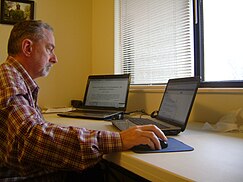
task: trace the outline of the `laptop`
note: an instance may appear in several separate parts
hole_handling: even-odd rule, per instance
[[[121,120],[112,120],[112,124],[121,130],[125,130],[130,127],[135,125],[154,124],[160,128],[166,135],[177,135],[185,130],[188,120],[195,98],[198,89],[199,83],[199,77],[188,77],[186,78],[169,79],[166,88],[159,108],[156,115],[152,117],[148,118],[136,118],[128,117]]]
[[[118,74],[116,75],[90,75],[88,78],[82,107],[74,110],[62,113],[58,113],[57,116],[68,117],[78,118],[95,119],[109,120],[112,119],[121,119],[126,109],[129,90],[130,82],[130,74]]]

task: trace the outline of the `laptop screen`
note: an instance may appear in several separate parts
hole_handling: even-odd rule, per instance
[[[124,74],[120,75],[93,75],[89,76],[88,80],[85,94],[84,99],[84,108],[95,109],[119,110],[124,111],[126,110],[127,100],[130,83],[130,75],[128,74]]]
[[[194,78],[188,79],[189,78],[183,79],[175,79],[169,80],[161,104],[158,114],[159,119],[164,119],[169,121],[176,125],[180,126],[184,126],[187,121],[191,111],[195,96],[197,92],[198,84],[198,78]]]

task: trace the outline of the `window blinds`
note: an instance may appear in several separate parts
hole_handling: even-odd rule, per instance
[[[132,84],[151,84],[166,83],[169,78],[187,77],[194,75],[193,44],[192,7],[192,2],[189,0],[117,0],[115,10],[116,11],[115,22],[116,27],[115,30],[115,73],[130,73],[132,78]]]

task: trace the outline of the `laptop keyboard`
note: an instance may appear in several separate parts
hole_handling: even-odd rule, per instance
[[[143,125],[152,124],[157,126],[158,128],[163,129],[170,128],[162,124],[160,124],[149,119],[145,118],[129,118],[128,120],[137,125]]]
[[[111,114],[114,112],[101,110],[100,111],[98,110],[75,110],[71,112],[73,112],[87,113],[96,114]]]

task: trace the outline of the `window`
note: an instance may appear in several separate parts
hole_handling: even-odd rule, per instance
[[[118,2],[120,3],[119,10],[120,19],[119,29],[117,30],[119,39],[118,47],[116,63],[116,73],[130,73],[132,77],[132,84],[145,84],[166,83],[170,77],[188,77],[194,75],[193,43],[192,6],[189,0],[127,0],[123,0]]]
[[[218,83],[221,81],[227,81],[220,83],[225,86],[227,83],[232,86],[242,86],[242,82],[240,85],[240,80],[243,80],[243,56],[242,51],[243,33],[243,24],[242,20],[243,14],[242,8],[243,4],[243,0],[234,0],[230,1],[224,0],[203,0],[199,6],[201,12],[199,18],[200,22],[199,27],[203,33],[201,43],[204,45],[201,54],[203,54],[202,64],[204,68],[201,73],[203,77],[205,82],[211,83],[211,85]]]
[[[242,86],[243,72],[243,63],[240,44],[243,40],[243,24],[240,19],[243,15],[243,11],[239,10],[243,3],[239,0],[226,1],[218,0],[211,1],[209,0],[116,0],[115,7],[115,73],[130,73],[132,76],[132,84],[157,84],[166,83],[169,78],[185,77],[197,75],[202,77],[202,86],[223,87]]]

